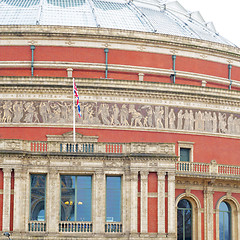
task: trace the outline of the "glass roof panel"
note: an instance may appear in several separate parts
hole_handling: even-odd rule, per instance
[[[0,0],[0,25],[37,25],[35,24],[46,25],[77,26],[90,27],[98,27],[119,29],[167,34],[206,40],[236,46],[217,34],[213,26],[205,22],[200,13],[189,13],[178,1],[172,2],[167,2],[167,0],[136,0],[132,1],[120,0]]]

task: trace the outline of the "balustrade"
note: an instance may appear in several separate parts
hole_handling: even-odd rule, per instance
[[[28,224],[28,228],[30,232],[45,232],[46,230],[46,222],[34,221],[30,221]]]
[[[121,233],[122,231],[122,223],[118,223],[114,222],[115,223],[106,223],[105,226],[105,232],[108,233]]]
[[[59,225],[59,232],[87,232],[85,233],[89,232],[92,232],[92,223],[90,222],[60,222]]]
[[[47,142],[31,142],[31,151],[34,152],[47,152]]]

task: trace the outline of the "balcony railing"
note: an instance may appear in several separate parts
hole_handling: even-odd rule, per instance
[[[216,174],[219,176],[236,176],[240,177],[240,166],[222,165],[217,164],[215,160],[212,160],[211,163],[206,163],[186,162],[176,162],[176,172],[182,173],[186,172],[184,173],[203,174],[212,175]]]
[[[153,154],[162,155],[175,156],[175,144],[171,143],[145,143],[141,142],[137,143],[129,143],[89,142],[75,142],[65,140],[61,141],[36,141],[16,140],[12,140],[0,139],[0,151],[20,151],[38,153],[46,153],[44,152],[53,153],[63,153],[68,154],[72,153],[81,154],[81,153],[88,154]]]
[[[45,232],[46,230],[46,222],[34,221],[30,221],[28,224],[28,228],[30,232]]]
[[[105,226],[105,232],[108,233],[121,233],[122,231],[122,223],[118,222],[113,222],[111,223],[106,223]]]
[[[60,222],[59,225],[59,232],[86,232],[84,233],[92,232],[92,223],[90,222],[71,222],[67,221],[69,222]]]

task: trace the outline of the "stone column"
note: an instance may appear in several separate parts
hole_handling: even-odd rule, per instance
[[[175,173],[173,173],[169,172],[168,175],[168,234],[174,236],[176,232],[175,225],[175,190]]]
[[[48,182],[47,180],[46,195],[45,215],[46,222],[46,226],[50,234],[56,234],[58,231],[58,224],[60,220],[59,214],[60,208],[60,177],[57,171],[51,170],[50,169],[49,175]]]
[[[165,172],[158,172],[158,233],[161,234],[165,234]]]
[[[131,234],[137,233],[138,219],[138,185],[138,173],[136,170],[135,172],[131,172],[131,230]]]
[[[11,168],[3,168],[3,176],[4,174],[3,183],[3,209],[2,226],[2,231],[5,232],[9,232],[10,230],[10,209],[11,191]]]
[[[22,194],[21,188],[22,182],[21,175],[22,177],[21,170],[19,169],[14,168],[14,202],[13,227],[13,231],[18,233],[23,231],[25,230],[21,227],[24,226],[20,223],[22,223],[22,214],[23,216],[22,207],[22,203],[23,203],[21,194]]]
[[[131,175],[129,171],[125,171],[125,173],[122,177],[123,184],[122,185],[122,220],[123,232],[127,234],[129,234],[131,230],[131,200],[132,202],[131,195]]]
[[[146,171],[142,172],[141,173],[141,233],[147,233],[148,231],[148,172]]]
[[[94,233],[100,234],[104,234],[105,230],[105,200],[106,192],[105,181],[105,177],[104,172],[99,171],[101,172],[96,172],[94,176],[94,185],[93,183],[94,189],[93,188],[94,199],[92,208],[93,214],[93,229]]]
[[[213,188],[207,186],[204,190],[204,224],[205,240],[212,240],[213,238]]]

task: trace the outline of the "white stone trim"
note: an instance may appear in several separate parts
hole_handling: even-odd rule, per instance
[[[2,221],[2,231],[5,232],[9,232],[10,230],[10,219],[11,195],[11,175],[12,169],[10,168],[3,168],[3,198]]]
[[[192,220],[193,218],[192,227],[192,236],[194,240],[201,240],[202,229],[201,218],[201,203],[200,201],[194,194],[190,193],[181,193],[176,199],[176,219],[177,217],[177,206],[180,200],[185,199],[189,200],[192,206]],[[176,220],[176,234],[177,232],[177,218]]]
[[[68,66],[66,74],[66,77],[72,77],[73,70],[77,70],[82,69],[103,71],[103,76],[104,78],[105,64],[97,63],[91,63],[69,62],[59,62],[38,61],[34,62],[34,69],[40,68],[55,69],[64,69]],[[138,74],[139,81],[143,81],[145,74],[164,76],[169,77],[169,83],[170,81],[170,75],[174,73],[172,69],[164,69],[148,67],[126,65],[108,64],[108,70],[111,71],[135,73],[137,76]],[[177,78],[184,78],[190,81],[192,80],[197,81],[201,83],[205,83],[204,88],[207,83],[213,83],[220,84],[224,85],[228,87],[230,83],[229,79],[220,77],[197,73],[191,72],[180,71],[176,70],[175,72],[177,76],[176,80],[177,82]],[[14,68],[18,67],[21,68],[31,68],[31,61],[0,61],[0,68]],[[232,79],[232,87],[240,87],[240,83],[238,80]],[[146,75],[144,79],[147,79]]]
[[[179,157],[178,161],[180,161],[180,149],[182,148],[186,148],[190,149],[190,154],[189,158],[190,162],[193,162],[194,160],[193,155],[194,157],[194,142],[188,142],[182,141],[178,141],[178,157]]]
[[[216,208],[216,240],[219,240],[219,207],[221,202],[225,201],[230,204],[231,210],[231,235],[232,239],[240,240],[239,224],[240,218],[240,205],[237,199],[231,196],[232,195],[228,196],[228,194],[226,194],[217,201]]]

